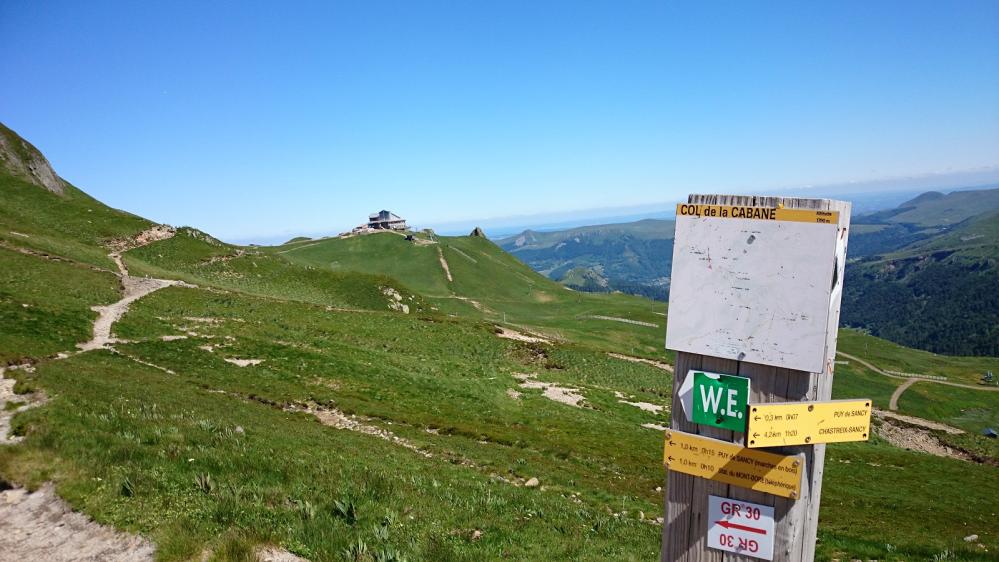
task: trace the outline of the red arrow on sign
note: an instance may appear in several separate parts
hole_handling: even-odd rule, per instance
[[[761,529],[738,524],[732,523],[725,520],[715,522],[718,524],[726,528],[732,529],[736,529],[744,531],[749,532],[765,535],[767,534],[765,529]]]

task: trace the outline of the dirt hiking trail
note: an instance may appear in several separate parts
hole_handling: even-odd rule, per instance
[[[146,539],[94,523],[86,516],[76,512],[56,494],[53,483],[49,482],[33,493],[23,488],[4,489],[0,494],[0,560],[93,561],[118,561],[129,562],[150,561],[154,559],[154,546]],[[99,314],[93,325],[93,339],[77,346],[80,353],[105,347],[112,343],[111,331],[113,324],[123,316],[130,304],[158,289],[181,283],[176,281],[131,277],[121,259],[121,252],[174,236],[174,229],[160,224],[131,239],[112,241],[110,257],[117,265],[122,284],[123,298],[111,305],[91,307]],[[21,365],[0,370],[0,445],[17,443],[21,438],[9,434],[13,415],[26,409],[44,403],[45,399],[41,394],[19,395],[13,393],[14,378],[3,378],[6,370],[31,369],[31,365]],[[21,406],[12,411],[5,408],[8,402],[21,402]],[[64,359],[72,354],[63,352],[56,355],[55,359]]]
[[[103,348],[115,342],[111,334],[112,327],[127,311],[130,304],[155,291],[169,286],[182,284],[178,281],[131,277],[126,275],[121,278],[124,291],[124,298],[112,304],[104,306],[95,306],[91,308],[100,315],[94,322],[92,339],[88,341],[77,345],[80,351],[88,351]]]
[[[130,239],[113,241],[110,245],[112,252],[107,255],[117,264],[122,285],[123,295],[122,299],[109,305],[91,307],[99,315],[93,326],[93,335],[92,340],[76,345],[81,352],[104,348],[115,342],[111,330],[113,326],[127,311],[130,304],[157,290],[174,285],[192,287],[191,285],[175,280],[166,280],[131,276],[121,257],[122,253],[126,251],[171,238],[175,235],[175,229],[166,225],[157,225]]]
[[[128,562],[151,561],[154,557],[154,546],[144,538],[124,533],[99,525],[80,513],[73,512],[66,502],[57,496],[51,483],[47,483],[31,494],[24,489],[12,489],[0,492],[0,558],[8,560],[71,561],[117,561]]]
[[[76,512],[56,493],[53,483],[49,482],[33,493],[23,488],[8,488],[4,482],[0,483],[0,562],[12,561],[103,562],[107,561],[142,562],[155,560],[155,545],[145,538],[95,523],[86,515]],[[112,327],[127,311],[130,304],[160,289],[171,286],[196,287],[180,281],[131,276],[121,257],[125,251],[170,238],[175,235],[175,229],[166,225],[157,225],[130,239],[115,240],[109,246],[112,251],[107,255],[117,266],[124,296],[118,301],[108,305],[91,307],[99,316],[94,322],[92,339],[77,345],[79,351],[59,353],[52,357],[58,361],[78,353],[107,348],[116,341],[112,335]],[[4,378],[5,371],[34,368],[27,364],[0,368],[0,446],[19,442],[21,437],[9,435],[13,416],[17,413],[45,402],[46,398],[40,393],[25,395],[13,394],[14,378]],[[298,562],[306,560],[278,547],[263,547],[256,552],[256,558],[261,561]],[[16,409],[8,410],[6,406],[10,402],[22,403]],[[138,359],[123,355],[141,363]]]

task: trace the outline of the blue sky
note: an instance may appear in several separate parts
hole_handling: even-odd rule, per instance
[[[694,191],[762,191],[999,166],[999,2],[602,2],[56,2],[9,0],[0,5],[0,119],[44,151],[62,176],[107,203],[171,225],[193,225],[227,239],[336,230],[357,224],[371,211],[388,207],[421,226],[471,219],[664,202]]]

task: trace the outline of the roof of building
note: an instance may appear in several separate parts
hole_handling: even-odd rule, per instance
[[[396,221],[405,220],[391,212],[386,210],[382,210],[382,211],[369,214],[369,221]]]

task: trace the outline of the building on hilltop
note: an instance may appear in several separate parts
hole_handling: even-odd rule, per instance
[[[407,230],[406,220],[386,210],[382,210],[379,212],[370,214],[367,227],[371,229],[382,230]]]

